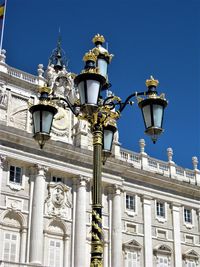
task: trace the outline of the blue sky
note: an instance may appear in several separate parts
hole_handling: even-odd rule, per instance
[[[4,40],[3,46],[7,51],[7,63],[12,66],[36,75],[38,63],[43,63],[46,67],[50,54],[56,44],[59,26],[61,30],[63,47],[69,61],[69,70],[78,74],[83,66],[82,57],[86,51],[93,47],[91,40],[96,33],[104,34],[109,46],[109,51],[115,55],[109,69],[109,78],[112,85],[112,91],[123,99],[133,92],[145,90],[145,81],[151,74],[161,82],[157,90],[166,94],[169,104],[166,110],[164,122],[165,133],[158,139],[157,145],[153,145],[148,136],[144,134],[143,120],[137,104],[131,107],[127,107],[118,123],[120,139],[123,147],[135,151],[139,151],[138,142],[140,138],[144,138],[146,142],[146,151],[149,155],[167,161],[166,149],[171,146],[174,151],[174,161],[181,166],[192,168],[191,156],[200,156],[200,95],[199,91],[200,85],[200,0],[170,0],[166,1],[154,0],[145,0],[101,1],[55,0],[33,0],[22,0],[14,1],[8,0]]]

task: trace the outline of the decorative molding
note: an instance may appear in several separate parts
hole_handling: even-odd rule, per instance
[[[11,209],[15,211],[19,210],[22,211],[23,209],[23,200],[18,198],[7,196],[6,197],[6,208]]]

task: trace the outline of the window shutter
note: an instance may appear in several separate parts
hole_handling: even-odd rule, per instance
[[[62,241],[52,240],[51,238],[49,245],[49,266],[52,267],[61,267],[63,266],[62,261],[63,263],[62,259],[63,255],[62,248],[63,250],[62,245]]]
[[[128,255],[127,254],[128,258],[127,256],[128,263],[128,267],[137,267],[137,254],[134,252],[129,252],[127,253]]]
[[[17,234],[7,233],[5,233],[4,244],[4,260],[11,261],[15,262],[17,259],[17,249],[18,241]]]

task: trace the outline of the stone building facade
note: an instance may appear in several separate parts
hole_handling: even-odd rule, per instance
[[[38,77],[8,66],[4,49],[0,56],[0,266],[14,267],[22,266],[77,267],[88,267],[90,262],[91,226],[91,213],[92,163],[92,142],[87,123],[78,121],[69,110],[65,110],[60,106],[53,123],[52,139],[46,144],[44,149],[40,150],[32,137],[32,121],[28,108],[29,102],[36,103],[38,86],[43,86],[47,79],[55,94],[73,96],[73,75],[63,68],[62,72],[56,73],[50,64],[45,73],[42,65],[38,65]],[[170,147],[167,151],[167,158],[166,162],[155,159],[146,154],[144,140],[139,140],[139,152],[135,153],[121,148],[116,134],[113,147],[113,156],[109,158],[103,168],[103,220],[104,242],[104,267],[195,267],[200,266],[200,172],[198,168],[198,161],[196,157],[192,157],[193,170],[185,169],[178,166],[173,161],[173,152]]]

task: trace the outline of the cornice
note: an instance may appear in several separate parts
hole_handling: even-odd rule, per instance
[[[53,169],[58,169],[67,173],[69,173],[70,177],[75,176],[84,175],[82,176],[92,177],[92,151],[73,146],[74,145],[52,140],[46,144],[44,150],[41,151],[33,139],[31,133],[28,133],[19,129],[3,125],[0,128],[1,144],[0,149],[3,154],[9,157],[16,157],[16,159],[24,161],[31,164],[39,163]],[[119,184],[135,184],[149,189],[147,190],[156,190],[171,194],[180,195],[184,195],[184,197],[192,199],[200,200],[200,192],[198,186],[190,184],[158,174],[143,170],[134,168],[132,164],[113,158],[109,158],[103,168],[103,181],[110,182],[114,182]]]

